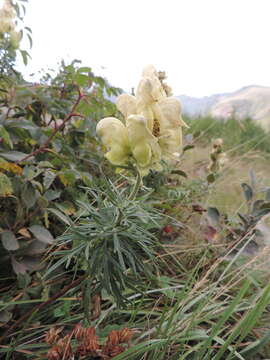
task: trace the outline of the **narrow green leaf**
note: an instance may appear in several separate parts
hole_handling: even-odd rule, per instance
[[[56,209],[50,208],[46,209],[53,214],[63,222],[67,225],[71,225],[72,222],[71,221],[69,217],[63,214],[63,213]]]
[[[244,192],[245,197],[247,201],[250,201],[252,199],[253,195],[253,191],[251,187],[247,184],[246,183],[242,183],[241,186]]]
[[[2,139],[4,144],[5,144],[11,149],[13,149],[13,144],[11,140],[10,136],[7,130],[1,125],[0,126],[0,139]],[[0,154],[1,156],[1,152]]]
[[[8,160],[13,161],[20,161],[25,157],[28,155],[28,154],[17,151],[11,151],[7,152],[0,152],[0,156]]]
[[[182,176],[186,178],[188,177],[186,173],[186,172],[183,171],[178,169],[179,170],[174,170],[170,173],[175,174]]]

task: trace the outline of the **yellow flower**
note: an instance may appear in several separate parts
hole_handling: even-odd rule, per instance
[[[153,136],[147,125],[146,119],[140,115],[130,115],[127,119],[127,123],[128,137],[132,154],[136,162],[137,167],[139,172],[143,176],[147,175],[150,169],[158,170],[159,171],[162,169],[160,165],[161,156],[161,152],[158,143],[157,138]]]
[[[177,98],[171,97],[167,97],[160,100],[157,105],[158,107],[158,111],[155,115],[160,125],[159,142],[164,160],[176,160],[180,157],[182,150],[182,126],[188,127],[182,118],[181,113],[181,105]]]
[[[150,131],[153,131],[155,118],[155,113],[158,111],[157,106],[157,102],[167,96],[158,77],[158,74],[153,65],[149,65],[144,68],[142,75],[142,78],[139,83],[135,93],[136,101],[136,106],[137,114],[141,114],[147,119],[147,123]]]
[[[128,117],[128,116],[133,114],[137,114],[136,105],[136,97],[128,94],[122,94],[117,98],[116,103],[117,109],[121,112],[125,119],[126,121]]]
[[[156,71],[153,65],[149,65],[144,68],[141,79],[136,90],[135,96],[127,94],[123,94],[118,97],[116,104],[119,111],[123,114],[126,126],[119,120],[115,118],[106,118],[100,121],[97,126],[97,132],[103,143],[109,150],[105,155],[109,161],[115,165],[125,165],[129,162],[134,162],[142,176],[146,175],[151,168],[161,172],[162,168],[160,163],[162,158],[168,162],[178,160],[182,151],[182,127],[186,125],[181,116],[181,105],[177,98],[169,96],[168,85],[164,83],[165,73]]]
[[[113,117],[108,117],[99,121],[96,130],[98,135],[101,139],[102,142],[108,150],[105,156],[112,164],[117,165],[125,165],[128,163],[130,155],[130,147],[128,137],[128,133],[127,129],[121,121]]]

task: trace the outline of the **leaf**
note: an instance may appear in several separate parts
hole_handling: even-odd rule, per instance
[[[244,348],[244,350],[242,350],[240,354],[246,357],[244,358],[246,359],[255,359],[254,356],[259,353],[260,350],[269,345],[270,341],[270,330],[268,330],[262,338],[261,336],[258,340],[254,341],[249,345]]]
[[[62,192],[61,190],[55,191],[57,190],[49,190],[45,192],[44,196],[48,201],[52,201],[59,198]]]
[[[30,275],[26,273],[27,274],[18,274],[17,279],[18,283],[18,287],[21,289],[23,289],[27,288],[30,284],[32,280],[31,276]]]
[[[207,181],[209,184],[214,183],[214,182],[216,179],[214,174],[212,173],[207,176]]]
[[[31,33],[32,33],[32,32],[31,28],[30,28],[26,26],[24,27],[25,29],[26,30]]]
[[[269,187],[266,191],[265,200],[269,201],[268,200],[270,201],[270,189]]]
[[[90,116],[93,111],[93,109],[92,105],[91,105],[87,102],[85,98],[84,97],[80,103],[77,108],[79,112],[85,116]]]
[[[28,62],[28,57],[30,57],[29,53],[25,50],[19,50],[21,54],[23,61],[24,65],[26,66]]]
[[[55,205],[63,212],[67,215],[71,215],[75,214],[76,210],[74,206],[71,202],[67,201],[63,201],[65,202],[62,202],[58,204]]]
[[[3,324],[4,324],[10,321],[12,317],[12,315],[9,311],[5,310],[1,310],[3,311],[0,311],[0,325]]]
[[[8,160],[13,161],[20,161],[28,155],[28,154],[17,151],[10,151],[8,152],[0,152],[0,156]]]
[[[47,244],[51,244],[54,240],[53,236],[51,234],[45,227],[38,225],[32,225],[29,229],[36,238],[38,240],[42,242]]]
[[[51,212],[53,214],[63,222],[68,225],[71,225],[71,221],[67,215],[66,217],[63,213],[56,209],[50,208],[46,209]]]
[[[49,170],[46,170],[44,174],[43,183],[45,189],[49,189],[51,185],[55,179],[57,175],[56,174],[56,173]]]
[[[182,176],[186,178],[188,177],[186,173],[186,172],[183,171],[179,169],[180,170],[174,170],[170,173],[175,174]]]
[[[253,204],[252,212],[253,210],[253,212],[259,210],[264,203],[264,200],[256,200]]]
[[[27,266],[26,268],[25,264],[21,263],[16,260],[14,256],[12,256],[11,259],[12,266],[14,271],[17,275],[20,274],[25,274],[27,270]]]
[[[258,183],[258,181],[254,172],[253,169],[250,169],[249,172],[250,179],[252,187],[252,188],[256,188],[256,187]]]
[[[4,139],[3,140],[3,143],[7,145],[11,149],[13,149],[13,144],[10,138],[8,131],[1,125],[0,126],[0,138]]]
[[[37,197],[36,191],[34,187],[29,183],[27,183],[25,189],[24,187],[24,191],[22,193],[22,199],[24,203],[28,209],[30,208],[36,203]]]
[[[237,213],[237,214],[242,221],[244,225],[247,225],[249,223],[249,219],[248,216],[244,215],[246,214]]]
[[[48,161],[41,161],[38,163],[38,167],[43,168],[54,168],[53,164]]]
[[[19,119],[21,120],[10,120],[8,123],[7,127],[12,129],[15,128],[19,128],[31,131],[37,130],[39,129],[35,124],[28,120],[24,119]]]
[[[241,186],[244,192],[245,197],[247,201],[250,201],[252,199],[253,195],[253,191],[251,187],[247,184],[246,183],[242,183]]]
[[[28,33],[27,36],[29,41],[30,49],[32,48],[33,42],[32,38]]]
[[[174,299],[176,295],[175,290],[170,289],[171,285],[170,281],[171,281],[170,277],[164,276],[160,276],[159,279],[161,289],[162,287],[161,292],[163,293],[169,298]],[[164,289],[162,288],[166,288],[166,290]]]
[[[11,251],[17,250],[19,248],[19,244],[17,239],[16,238],[13,232],[9,231],[3,231],[1,235],[1,238],[3,246],[6,250]]]
[[[41,262],[41,257],[25,256],[24,257],[21,263],[27,268],[25,269],[31,271],[40,269],[45,265],[44,262]]]
[[[183,153],[187,151],[188,150],[195,148],[195,146],[190,144],[189,144],[183,147]]]
[[[28,228],[21,228],[18,232],[19,234],[26,238],[31,238],[31,235],[27,229]]]
[[[220,214],[217,208],[213,207],[208,207],[207,211],[207,215],[210,221],[213,225],[218,225],[220,220]]]
[[[14,174],[21,175],[23,171],[23,169],[19,166],[11,162],[8,162],[3,160],[1,161],[0,159],[0,169],[10,172],[12,172]]]
[[[27,255],[37,255],[42,254],[45,250],[47,246],[45,243],[37,240],[34,240],[29,246],[27,249],[26,254]]]
[[[87,73],[87,74],[91,72],[93,70],[89,67],[81,67],[77,69],[77,72],[82,73]]]
[[[74,185],[74,184],[76,180],[76,176],[74,171],[70,170],[65,170],[65,171],[59,174],[59,177],[64,186],[70,186]]]
[[[1,173],[0,174],[0,197],[6,197],[12,194],[13,192],[13,190],[12,185],[10,180],[5,174]]]
[[[206,240],[211,243],[216,243],[219,237],[219,235],[217,231],[214,227],[210,226],[207,226],[205,233],[204,232],[205,238]]]
[[[82,87],[86,87],[89,83],[89,76],[87,75],[83,75],[85,74],[78,73],[77,75],[76,73],[75,80],[78,85]]]
[[[270,212],[270,208],[263,208],[261,209],[257,212],[255,216],[259,218],[263,217],[264,216],[269,214]]]

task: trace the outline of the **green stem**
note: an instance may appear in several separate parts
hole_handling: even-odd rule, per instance
[[[128,199],[130,200],[134,200],[136,196],[141,185],[141,176],[139,172],[137,171],[136,183],[135,183],[134,187],[131,192]]]

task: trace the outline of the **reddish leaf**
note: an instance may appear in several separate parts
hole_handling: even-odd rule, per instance
[[[213,227],[211,226],[207,226],[205,233],[204,232],[205,238],[208,242],[213,243],[217,242],[218,238],[218,234],[217,230]]]

